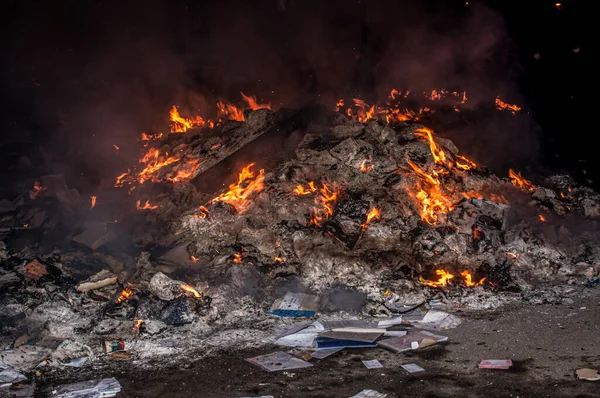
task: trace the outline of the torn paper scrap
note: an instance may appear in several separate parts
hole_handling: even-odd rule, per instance
[[[405,370],[410,373],[414,373],[424,371],[425,369],[415,364],[405,364],[400,366]]]
[[[391,350],[395,352],[403,352],[405,351],[423,348],[440,342],[447,341],[449,337],[437,335],[430,332],[421,330],[409,331],[405,336],[393,337],[380,340],[376,343],[380,346]]]
[[[271,354],[264,355],[246,359],[249,362],[261,367],[270,372],[311,367],[314,366],[310,363],[284,352],[279,351]]]
[[[479,363],[478,367],[482,369],[508,369],[513,365],[512,361],[510,359],[506,360],[483,360]]]
[[[111,378],[90,380],[76,383],[59,386],[58,388],[51,390],[50,396],[54,398],[78,398],[99,397],[103,398],[116,396],[121,390],[121,384],[113,377]]]
[[[369,369],[383,368],[383,366],[379,361],[375,359],[376,360],[363,360],[362,363]]]
[[[585,368],[580,368],[582,369],[577,369],[576,373],[578,378],[579,379],[591,381],[596,381],[600,380],[600,375],[597,370],[593,369]]]
[[[462,323],[461,319],[456,316],[442,311],[434,310],[429,310],[424,316],[422,320],[417,322],[417,327],[421,328],[437,330],[444,329],[454,328]]]

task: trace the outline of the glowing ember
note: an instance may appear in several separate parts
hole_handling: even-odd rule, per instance
[[[97,202],[97,196],[90,196],[91,201],[91,205],[90,209],[93,209],[95,206]]]
[[[281,257],[274,257],[274,261],[277,263],[281,263],[285,262],[285,259]]]
[[[436,287],[443,287],[447,286],[449,281],[454,278],[454,275],[443,270],[436,270],[435,272],[439,277],[438,281],[432,281],[426,280],[421,277],[419,278],[421,283],[425,286]]]
[[[506,204],[508,203],[508,200],[502,195],[491,194],[490,196],[490,200],[497,203]]]
[[[238,182],[229,186],[229,190],[226,192],[213,199],[214,202],[221,201],[227,203],[234,208],[239,215],[247,211],[253,203],[249,198],[253,195],[261,192],[265,188],[264,179],[264,171],[262,168],[256,178],[251,170],[255,163],[251,163],[243,168],[239,173]]]
[[[180,115],[178,110],[176,106],[173,106],[169,112],[171,123],[171,133],[183,133],[192,128],[205,126],[205,122],[199,115],[194,118],[185,118]]]
[[[266,109],[271,109],[271,105],[269,104],[261,104],[257,102],[256,97],[252,96],[247,96],[242,92],[240,92],[241,95],[243,99],[248,105],[248,106],[251,110]]]
[[[541,222],[545,222],[547,221],[545,217],[543,215],[539,214],[538,217],[538,218]]]
[[[200,210],[199,217],[202,218],[209,218],[209,212],[208,208],[204,206],[200,206],[199,209]]]
[[[34,200],[39,194],[45,190],[46,190],[46,187],[42,187],[40,182],[39,181],[35,181],[33,186],[29,193],[29,196],[30,200]]]
[[[160,139],[164,135],[161,133],[153,134],[141,133],[141,136],[140,141],[151,141]]]
[[[555,3],[554,5],[556,9],[560,10],[562,7],[562,3]]]
[[[293,191],[294,194],[299,195],[306,195],[315,192],[317,189],[314,182],[309,180],[308,184],[308,188],[305,189],[303,185],[298,185]]]
[[[149,200],[146,200],[146,201],[142,207],[141,202],[140,200],[137,200],[136,205],[136,210],[154,210],[158,208],[160,206],[156,205],[152,205]]]
[[[113,147],[117,150],[121,149],[118,147],[120,146],[118,146],[114,144],[113,143]]]
[[[139,330],[144,321],[145,320],[135,320],[136,323],[135,326],[136,329]]]
[[[512,169],[509,169],[509,178],[510,178],[513,185],[527,192],[531,192],[535,189],[535,185],[534,185],[523,177],[519,171],[519,173],[515,173]]]
[[[496,109],[499,110],[506,110],[510,111],[513,115],[517,112],[521,110],[522,108],[518,106],[513,104],[509,104],[503,101],[498,97],[496,97],[495,101]]]
[[[506,254],[514,259],[518,259],[519,257],[519,253],[506,252]]]
[[[224,120],[234,120],[242,122],[246,119],[245,118],[242,110],[231,104],[221,100],[217,101],[218,117]]]
[[[180,288],[186,292],[191,293],[194,297],[198,298],[202,298],[202,295],[191,286],[186,284],[182,284]]]
[[[231,260],[235,263],[241,263],[242,261],[242,254],[240,253],[236,253],[234,256],[233,260]]]
[[[469,272],[465,270],[459,274],[464,278],[464,282],[466,286],[470,287],[480,285],[482,285],[486,279],[485,277],[483,278],[478,282],[473,282],[472,280],[472,276]]]
[[[379,219],[380,215],[380,213],[376,207],[374,207],[368,212],[366,220],[362,225],[361,231],[361,235],[366,229],[368,225],[371,221],[375,219]]]
[[[360,168],[361,172],[365,173],[370,171],[374,169],[374,165],[371,164],[367,164],[367,162],[371,162],[371,157],[369,157],[369,158],[362,161],[360,165]]]
[[[464,170],[468,170],[476,168],[477,166],[474,162],[470,160],[463,156],[457,155],[456,154],[455,164],[458,169]]]
[[[189,181],[194,175],[199,166],[205,162],[197,159],[191,159],[180,164],[180,166],[176,171],[174,176],[167,178],[167,180],[174,183],[183,182]]]
[[[126,288],[122,290],[121,294],[117,299],[117,303],[121,303],[126,300],[133,295],[133,293],[132,289],[128,288]]]
[[[190,259],[195,262],[199,261],[199,258],[196,257],[192,255],[191,257],[190,255]]]
[[[328,219],[333,214],[333,210],[339,194],[339,188],[334,184],[323,183],[321,188],[319,190],[319,194],[314,201],[317,207],[314,206],[309,217],[309,224],[319,227],[322,226],[322,222]]]

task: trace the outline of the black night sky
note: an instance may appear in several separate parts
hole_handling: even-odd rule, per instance
[[[0,83],[4,97],[2,109],[2,144],[4,177],[20,172],[17,159],[26,154],[34,165],[54,164],[52,171],[71,169],[105,176],[114,175],[108,150],[115,143],[135,152],[135,138],[142,131],[164,128],[169,107],[176,103],[186,109],[209,112],[208,105],[217,96],[237,101],[240,90],[276,104],[294,106],[312,101],[328,103],[343,94],[374,101],[390,88],[467,90],[473,112],[492,103],[496,95],[524,107],[518,121],[505,122],[506,116],[484,116],[468,134],[456,140],[463,152],[499,170],[513,164],[535,181],[535,175],[566,169],[588,184],[596,184],[595,147],[583,141],[591,129],[591,45],[592,14],[587,2],[566,0],[559,8],[551,1],[474,1],[467,6],[463,1],[319,1],[281,0],[259,1],[74,1],[4,0],[0,6],[3,51]]]

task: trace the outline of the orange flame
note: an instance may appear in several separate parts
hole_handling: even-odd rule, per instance
[[[97,200],[97,196],[90,196],[91,201],[91,205],[90,209],[93,209],[95,207]]]
[[[374,169],[374,165],[370,164],[366,165],[368,164],[366,163],[371,161],[371,157],[369,157],[361,162],[360,167],[361,172],[365,173]]]
[[[455,277],[454,276],[454,275],[443,270],[440,269],[435,271],[436,275],[440,275],[438,281],[432,281],[426,280],[421,277],[419,277],[420,282],[425,286],[438,287],[443,287],[447,286],[448,282]]]
[[[245,118],[242,110],[233,105],[222,100],[217,101],[218,117],[222,119],[236,120],[242,122],[246,119]]]
[[[144,321],[145,320],[135,320],[136,323],[135,326],[136,329],[139,330]]]
[[[368,225],[371,221],[375,219],[379,219],[380,215],[380,213],[376,207],[374,207],[368,212],[366,220],[362,225],[361,230],[361,235],[365,231]]]
[[[547,221],[545,217],[543,215],[539,214],[538,217],[538,218],[541,222],[545,222]]]
[[[510,178],[513,185],[527,192],[531,192],[535,189],[535,185],[534,185],[529,181],[522,176],[520,172],[519,173],[515,173],[512,169],[509,169],[509,178]]]
[[[322,226],[322,222],[328,219],[333,214],[333,210],[339,194],[339,188],[334,184],[329,185],[324,182],[319,190],[320,195],[315,198],[314,203],[319,207],[313,207],[309,219],[309,224],[319,227]]]
[[[190,259],[194,262],[200,261],[198,260],[200,259],[196,257],[192,255],[191,257],[190,255]]]
[[[444,194],[439,177],[437,172],[433,172],[429,174],[422,170],[412,161],[408,160],[408,163],[417,175],[421,179],[421,183],[417,183],[416,188],[416,193],[410,192],[411,196],[415,198],[421,206],[420,217],[430,225],[436,225],[438,221],[438,213],[449,213],[453,208],[452,202],[451,198]]]
[[[140,141],[151,141],[160,139],[163,135],[162,133],[152,134],[144,133],[144,131],[141,135]]]
[[[468,170],[476,168],[477,166],[474,162],[463,156],[457,155],[456,156],[455,163],[456,167],[462,170]]]
[[[196,171],[204,162],[197,159],[192,159],[180,163],[179,168],[175,171],[175,175],[166,179],[174,183],[190,181],[193,178]]]
[[[253,202],[248,198],[256,193],[260,193],[265,188],[264,179],[264,169],[260,169],[258,176],[254,177],[254,174],[251,170],[255,163],[251,163],[243,168],[240,172],[237,183],[229,185],[229,190],[212,200],[215,201],[221,201],[229,204],[240,214],[246,212],[251,206]]]
[[[154,210],[158,208],[160,206],[156,205],[151,205],[149,200],[146,200],[146,201],[142,207],[141,202],[142,201],[138,200],[136,202],[136,210]]]
[[[482,285],[486,279],[485,277],[483,278],[478,282],[473,282],[472,279],[472,275],[466,270],[462,272],[461,271],[460,275],[463,276],[465,285],[469,287],[480,285]]]
[[[433,137],[433,131],[428,128],[425,127],[415,130],[414,135],[421,138],[425,138],[428,142],[430,147],[431,152],[433,156],[435,163],[441,165],[446,166],[446,155],[444,151],[438,146]]]
[[[185,118],[180,115],[178,110],[175,104],[171,109],[169,113],[171,122],[171,133],[183,133],[192,128],[205,126],[205,122],[199,115],[194,118]]]
[[[117,302],[120,303],[121,303],[129,298],[133,293],[132,289],[128,288],[124,288],[126,289],[123,289],[120,296],[118,297]]]
[[[518,106],[513,104],[509,104],[501,100],[500,99],[498,95],[495,100],[496,109],[499,110],[506,110],[510,111],[513,115],[517,112],[521,110],[522,108]]]
[[[192,287],[191,286],[186,284],[183,284],[179,287],[186,292],[191,293],[194,297],[198,298],[202,298],[202,295]]]
[[[491,194],[490,196],[490,200],[497,203],[506,204],[508,203],[508,200],[502,195]]]
[[[209,216],[209,212],[208,208],[204,206],[200,206],[199,208],[200,212],[199,217],[202,218],[208,218]]]
[[[244,100],[248,105],[251,110],[266,109],[271,109],[271,105],[267,103],[268,104],[261,104],[257,102],[256,97],[252,96],[246,96],[243,92],[239,92]]]
[[[40,182],[39,181],[35,181],[31,191],[29,192],[29,196],[30,200],[34,200],[39,194],[45,190],[46,190],[46,187],[42,187]]]
[[[242,261],[242,254],[240,253],[236,253],[234,256],[233,260],[231,260],[235,263],[241,263]]]
[[[274,257],[274,261],[277,263],[281,263],[285,262],[285,259],[281,257]]]
[[[309,180],[308,184],[308,188],[306,190],[303,185],[299,185],[292,191],[297,195],[306,195],[316,191],[317,189],[314,182]]]

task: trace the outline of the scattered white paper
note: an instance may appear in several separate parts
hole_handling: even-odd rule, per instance
[[[384,393],[380,393],[374,390],[367,389],[363,390],[357,394],[349,398],[384,398],[388,395]]]
[[[395,325],[401,324],[402,322],[402,316],[399,316],[394,318],[386,320],[382,320],[378,322],[378,327],[380,328],[384,328],[389,327]]]
[[[425,315],[422,320],[417,323],[417,327],[421,328],[437,330],[445,329],[454,328],[462,323],[461,319],[456,316],[442,311],[434,310],[430,310]]]
[[[383,368],[383,365],[377,360],[363,360],[362,363],[369,369]]]
[[[314,339],[318,336],[319,333],[325,330],[322,324],[318,322],[312,322],[314,323],[298,325],[279,335],[273,342],[275,344],[290,347],[312,347]]]
[[[407,333],[407,331],[386,331],[383,336],[386,337],[392,337],[405,336]]]
[[[81,398],[96,397],[103,398],[116,396],[121,390],[121,384],[114,378],[105,378],[107,379],[91,380],[85,381],[61,386],[51,391],[51,397],[64,398]]]
[[[410,373],[414,373],[424,371],[425,369],[415,364],[403,364],[405,365],[401,365],[401,367]]]

